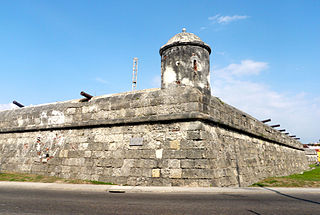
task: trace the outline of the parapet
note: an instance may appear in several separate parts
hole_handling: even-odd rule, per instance
[[[225,103],[215,96],[209,97],[196,88],[185,86],[184,87],[164,89],[153,89],[95,97],[87,102],[81,102],[81,100],[75,100],[55,103],[4,111],[0,111],[0,133],[9,133],[48,130],[58,130],[97,127],[102,127],[118,125],[158,123],[180,121],[203,121],[214,126],[221,126],[228,129],[274,143],[297,149],[302,150],[302,144],[296,140],[266,125],[249,115]]]

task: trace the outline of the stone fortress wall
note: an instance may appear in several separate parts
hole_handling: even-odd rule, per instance
[[[285,175],[300,172],[308,168],[308,163],[301,143],[227,104],[210,94],[208,79],[209,72],[200,69],[208,70],[208,54],[199,53],[199,47],[207,45],[193,37],[190,44],[185,39],[178,49],[188,49],[191,59],[182,54],[178,63],[171,62],[165,63],[166,56],[162,56],[162,64],[166,64],[166,68],[162,68],[162,77],[168,77],[162,83],[162,89],[153,89],[95,97],[88,101],[75,100],[4,111],[0,111],[0,160],[1,170],[49,175],[66,178],[75,178],[108,182],[126,185],[189,186],[247,186],[265,177]],[[162,53],[170,52],[169,47],[176,50],[176,39],[173,43],[161,48]],[[191,67],[196,74],[185,73],[181,66]],[[204,51],[210,54],[209,49],[205,46]],[[190,35],[183,32],[179,36]],[[192,49],[196,49],[195,55]]]
[[[262,178],[275,175],[285,175],[301,171],[306,168],[307,163],[301,144],[297,141],[262,123],[250,116],[224,103],[214,96],[209,99],[197,89],[190,87],[179,88],[162,90],[158,89],[113,95],[104,97],[95,97],[87,103],[79,100],[24,108],[0,112],[0,153],[2,170],[50,175],[67,178],[76,178],[109,182],[118,184],[141,185],[188,186],[247,186]]]

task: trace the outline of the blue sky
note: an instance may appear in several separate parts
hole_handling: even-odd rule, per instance
[[[274,124],[280,124],[291,133],[299,136],[304,143],[320,140],[320,88],[319,84],[320,76],[319,68],[320,52],[320,0],[292,1],[269,1],[165,1],[57,1],[10,1],[0,0],[0,93],[0,109],[12,108],[11,101],[16,100],[26,105],[33,105],[80,98],[79,92],[83,90],[93,95],[99,95],[131,91],[132,69],[132,57],[139,57],[138,89],[159,87],[160,71],[160,63],[159,48],[184,27],[190,32],[194,33],[212,47],[211,62],[211,78],[212,94],[259,119],[272,118]]]

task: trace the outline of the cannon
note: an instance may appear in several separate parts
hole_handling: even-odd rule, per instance
[[[21,108],[25,106],[20,103],[14,100],[13,103],[14,104]]]
[[[89,101],[93,96],[89,94],[84,92],[85,91],[81,91],[80,94],[80,95],[86,97]]]

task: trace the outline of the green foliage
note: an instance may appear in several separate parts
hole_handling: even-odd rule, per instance
[[[115,184],[108,182],[94,181],[88,181],[92,184],[97,184],[110,185],[115,185]]]
[[[267,185],[259,182],[258,183],[254,183],[254,184],[250,186],[258,187],[256,186],[261,187],[265,187]]]
[[[273,184],[279,181],[272,179],[271,180],[267,180],[266,183]]]
[[[76,179],[64,179],[51,176],[37,175],[33,174],[19,173],[0,173],[0,181],[4,181],[23,182],[33,182],[52,183],[63,183],[78,184],[82,184],[111,185],[115,185],[115,184],[107,182],[95,181],[84,180]]]
[[[311,165],[310,167],[314,169],[305,172],[301,174],[294,174],[289,176],[285,176],[284,178],[288,178],[298,180],[315,181],[320,181],[320,166]]]
[[[312,165],[309,166],[313,169],[306,171],[300,174],[295,174],[287,176],[279,177],[273,177],[265,179],[250,186],[259,187],[264,187],[268,186],[273,187],[320,187],[320,166]]]

